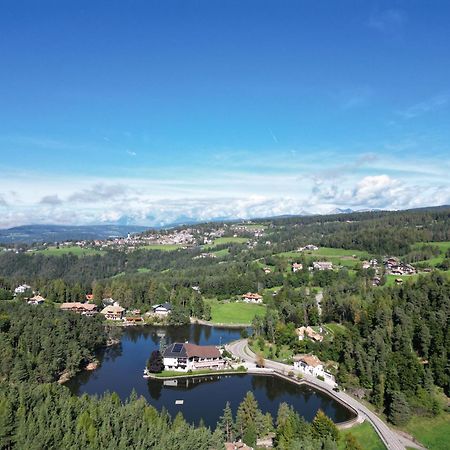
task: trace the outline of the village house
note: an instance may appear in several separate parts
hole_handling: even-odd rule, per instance
[[[247,293],[242,295],[243,301],[246,303],[250,303],[261,304],[262,302],[262,296],[256,293],[253,293],[249,292]]]
[[[333,266],[332,262],[324,261],[314,261],[313,264],[313,269],[322,271],[325,270],[332,270]]]
[[[124,323],[126,325],[135,325],[142,324],[144,321],[142,317],[140,316],[127,316],[126,318],[125,316]]]
[[[44,303],[45,299],[40,295],[36,295],[28,299],[27,303],[30,305],[39,305]]]
[[[298,339],[300,340],[304,340],[305,339],[305,335],[311,339],[316,341],[318,342],[322,342],[323,340],[323,336],[319,333],[309,326],[305,327],[303,326],[301,327],[296,329],[296,334],[298,335]]]
[[[268,267],[264,267],[263,270],[265,274],[269,274],[271,273],[271,269]]]
[[[86,294],[85,299],[86,297],[86,301],[91,302],[94,300],[94,295],[92,294]]]
[[[310,375],[317,377],[323,377],[324,381],[334,386],[335,384],[334,376],[325,370],[322,362],[314,355],[298,355],[293,357],[294,363],[294,368],[300,371],[305,374]]]
[[[160,316],[166,316],[171,313],[172,309],[172,305],[170,303],[166,302],[165,303],[152,306],[153,314]]]
[[[26,284],[23,284],[15,288],[14,292],[17,296],[17,294],[22,294],[31,289],[31,287],[30,286]]]
[[[94,304],[83,303],[77,302],[69,302],[67,303],[63,303],[60,305],[60,309],[64,311],[70,311],[78,313],[82,315],[89,316],[91,316],[97,313],[97,306]]]
[[[105,307],[101,312],[102,316],[103,314],[107,320],[111,320],[118,321],[123,319],[123,316],[125,309],[116,304],[114,305],[110,305]]]
[[[205,369],[220,370],[225,368],[226,362],[222,357],[218,348],[214,346],[201,346],[189,343],[173,343],[164,350],[163,357],[165,369],[170,370],[184,371]]]
[[[298,271],[301,271],[303,268],[303,264],[299,263],[293,263],[292,266],[292,272],[294,272],[294,273]]]
[[[301,247],[297,250],[300,252],[305,251],[317,251],[319,248],[317,246],[310,244],[307,245],[303,247]]]

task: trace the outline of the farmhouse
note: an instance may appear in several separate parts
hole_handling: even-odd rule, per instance
[[[30,286],[26,284],[23,284],[15,288],[14,292],[16,295],[19,294],[25,293],[26,291],[31,289],[31,287]]]
[[[264,267],[263,270],[265,274],[270,274],[271,272],[271,268],[269,267]]]
[[[31,305],[39,305],[43,303],[44,303],[45,299],[40,295],[36,295],[28,299],[27,303]]]
[[[262,296],[256,293],[252,293],[248,292],[247,294],[242,295],[243,301],[246,303],[254,303],[258,304],[262,303]]]
[[[303,264],[299,263],[293,263],[292,266],[292,272],[294,272],[294,273],[298,271],[301,271],[303,268]]]
[[[153,314],[155,314],[159,316],[166,316],[171,313],[172,309],[172,305],[170,303],[166,302],[167,303],[159,304],[152,306]]]
[[[167,347],[163,354],[164,365],[166,370],[175,370],[182,371],[206,369],[217,370],[225,368],[226,361],[221,356],[219,349],[214,346],[201,346],[189,343],[174,343]]]
[[[101,312],[105,317],[106,319],[111,320],[118,321],[123,319],[123,314],[125,310],[124,308],[123,308],[118,305],[109,305],[111,306],[106,306]]]
[[[294,357],[294,369],[300,370],[303,374],[311,375],[317,377],[323,377],[325,382],[335,385],[334,376],[328,372],[325,371],[323,364],[315,355],[298,355]]]
[[[322,261],[314,261],[313,264],[313,269],[322,271],[323,270],[330,270],[334,267],[333,266],[332,262]]]
[[[64,311],[70,311],[78,313],[82,315],[91,316],[97,313],[97,306],[94,304],[83,303],[77,302],[71,302],[67,303],[64,303],[60,305],[60,309]]]
[[[305,336],[305,335],[311,339],[316,341],[318,342],[322,342],[323,340],[323,336],[319,333],[309,326],[305,327],[303,326],[301,327],[296,329],[296,334],[298,335],[298,339],[300,340],[304,340]]]
[[[303,247],[301,247],[297,250],[300,252],[305,251],[317,251],[319,248],[317,246],[310,244],[307,245]]]

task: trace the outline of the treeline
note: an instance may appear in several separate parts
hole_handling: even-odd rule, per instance
[[[190,450],[220,450],[225,449],[221,431],[215,433],[203,426],[195,427],[187,423],[179,414],[173,421],[165,411],[159,412],[142,398],[133,395],[123,404],[117,394],[106,394],[99,398],[85,395],[81,397],[72,396],[67,388],[55,385],[13,384],[0,383],[0,450],[25,449],[31,450],[52,449],[59,450],[68,449],[111,450],[146,449],[165,450],[169,449]]]
[[[95,350],[106,343],[107,338],[105,330],[100,317],[87,318],[73,313],[62,312],[52,307],[31,307],[25,304],[2,302],[0,306],[0,380],[6,380],[12,383],[19,382],[36,382],[45,383],[57,380],[64,372],[71,376],[78,371],[93,358]]]
[[[251,446],[256,446],[256,439],[274,433],[274,447],[283,450],[299,449],[306,450],[336,450],[339,434],[338,427],[320,410],[310,425],[285,403],[280,404],[275,424],[271,415],[262,413],[252,393],[248,392],[238,408],[235,419],[228,403],[214,431],[201,424],[195,426],[187,423],[180,412],[173,420],[164,409],[160,413],[142,397],[138,398],[134,392],[127,401],[122,402],[117,394],[106,394],[100,397],[83,396],[79,397],[72,396],[67,388],[53,384],[32,384],[24,383],[8,384],[0,381],[0,450],[26,449],[30,450],[53,449],[126,450],[131,449],[176,450],[225,450],[225,442],[233,442],[239,439]],[[347,450],[357,450],[362,448],[355,439],[347,436],[344,445]]]

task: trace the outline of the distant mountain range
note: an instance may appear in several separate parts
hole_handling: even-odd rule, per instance
[[[111,237],[116,237],[125,236],[129,233],[138,233],[149,229],[149,227],[128,225],[103,225],[81,226],[59,225],[26,225],[22,226],[0,230],[0,243],[8,244],[13,243],[24,243],[28,244],[36,242],[59,242],[69,240],[82,240],[105,239]]]

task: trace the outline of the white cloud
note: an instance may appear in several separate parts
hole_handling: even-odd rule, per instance
[[[380,11],[372,14],[368,22],[368,26],[373,29],[381,33],[386,34],[392,34],[396,33],[403,28],[407,20],[407,17],[404,11],[397,9],[388,9],[386,10]]]
[[[405,119],[412,119],[423,115],[432,112],[437,111],[446,107],[450,100],[450,93],[444,92],[424,101],[415,104],[397,113]]]

